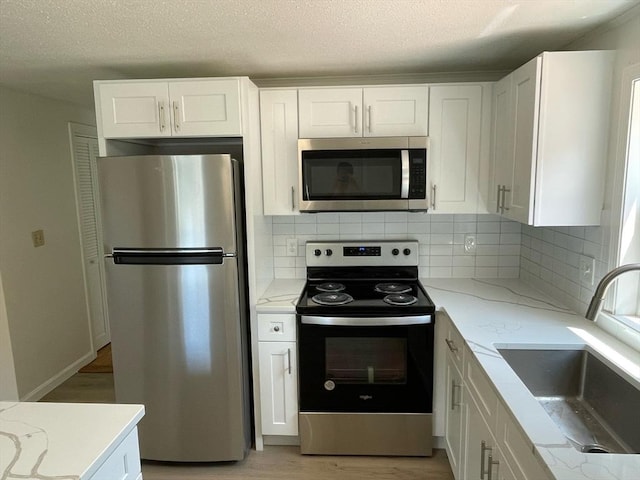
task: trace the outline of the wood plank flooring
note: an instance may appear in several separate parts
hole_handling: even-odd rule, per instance
[[[434,456],[426,458],[408,457],[321,456],[299,455],[299,447],[283,446],[266,446],[263,452],[252,450],[244,461],[235,463],[207,464],[176,464],[143,461],[142,468],[144,480],[289,480],[428,480],[453,480],[453,476],[444,450],[434,450]],[[112,373],[78,373],[44,397],[41,401],[58,402],[76,402],[115,403],[115,398]]]

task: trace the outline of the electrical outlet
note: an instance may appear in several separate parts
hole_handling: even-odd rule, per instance
[[[580,282],[586,286],[594,286],[595,263],[595,259],[581,254],[579,262]]]
[[[45,242],[44,233],[42,229],[38,229],[40,230],[33,231],[31,234],[32,238],[33,246],[36,247],[44,246]]]
[[[476,236],[473,234],[465,234],[464,241],[464,249],[465,253],[475,253],[476,251]]]
[[[288,238],[286,241],[286,255],[289,256],[297,256],[298,250],[298,246],[297,239],[295,238]]]

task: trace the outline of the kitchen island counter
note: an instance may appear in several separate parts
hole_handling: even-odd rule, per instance
[[[16,402],[0,402],[0,474],[5,478],[84,480],[116,478],[130,480],[141,479],[139,452],[136,426],[144,414],[144,407],[139,405],[87,404]]]
[[[498,352],[497,348],[580,349],[586,346],[620,370],[631,383],[640,386],[640,353],[609,335],[594,324],[517,279],[434,279],[424,278],[421,282],[439,309],[446,312],[463,338],[469,350],[486,374],[498,396],[525,433],[535,455],[556,480],[637,480],[640,470],[640,454],[596,454],[582,453],[574,448]]]

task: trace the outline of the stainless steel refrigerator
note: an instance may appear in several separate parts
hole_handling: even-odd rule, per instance
[[[111,332],[116,402],[121,403],[143,403],[146,413],[139,427],[141,455],[144,459],[167,461],[229,461],[243,459],[250,446],[251,437],[248,341],[242,179],[241,163],[226,155],[104,157],[97,160],[107,280],[107,294]]]

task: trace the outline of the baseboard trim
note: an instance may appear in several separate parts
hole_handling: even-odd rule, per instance
[[[79,369],[85,366],[96,358],[96,352],[90,351],[64,369],[57,374],[47,380],[27,394],[20,398],[20,401],[37,401],[56,388],[77,373]]]
[[[263,435],[263,439],[264,445],[291,446],[298,446],[300,443],[299,436],[292,436],[270,435]]]

